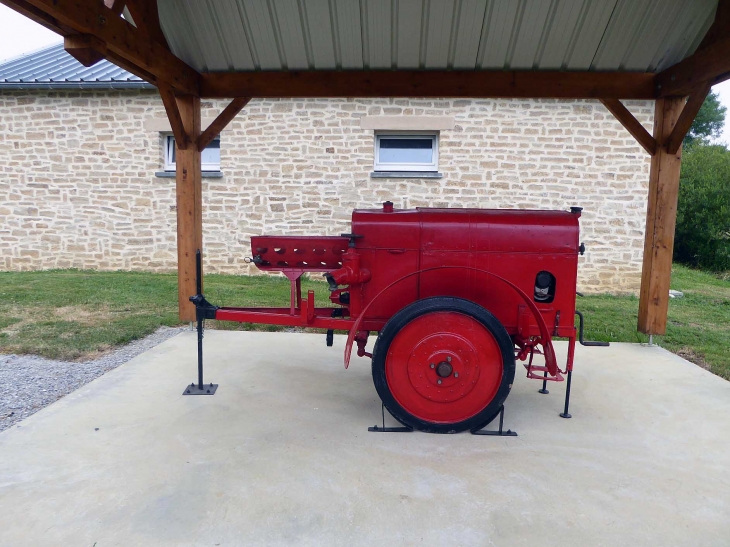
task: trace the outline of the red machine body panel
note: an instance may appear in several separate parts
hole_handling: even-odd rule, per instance
[[[352,232],[363,237],[356,239],[356,250],[361,256],[361,266],[370,270],[371,280],[362,285],[362,301],[370,304],[367,314],[371,321],[384,322],[405,305],[420,299],[435,296],[452,296],[464,298],[479,304],[494,314],[512,335],[518,334],[519,310],[525,308],[521,296],[502,282],[483,272],[489,272],[512,282],[529,295],[533,294],[537,274],[545,270],[555,277],[554,295],[549,302],[536,304],[552,333],[558,327],[573,328],[579,242],[578,214],[560,211],[459,209],[416,209],[390,212],[379,210],[355,210],[352,219]],[[530,334],[537,335],[537,322],[529,318]],[[372,302],[384,290],[383,294]]]

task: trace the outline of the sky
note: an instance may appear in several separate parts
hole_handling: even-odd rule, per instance
[[[61,42],[60,36],[12,10],[0,3],[0,61],[16,57],[24,53],[35,51],[50,45]],[[722,104],[728,108],[728,116],[722,136],[719,140],[730,146],[730,80],[712,87],[714,91],[719,93]]]

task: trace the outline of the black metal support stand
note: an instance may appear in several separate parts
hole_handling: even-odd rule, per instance
[[[504,406],[501,405],[499,415],[499,429],[496,431],[491,430],[475,429],[471,430],[471,434],[475,435],[498,436],[518,436],[517,432],[510,430],[503,431],[504,411]]]
[[[384,419],[384,406],[381,402],[382,424],[382,428],[377,425],[368,428],[368,432],[413,432],[412,428],[407,426],[393,427],[386,427]]]
[[[567,376],[566,390],[564,410],[561,414],[560,412],[560,417],[568,419],[572,417],[569,411],[570,393],[572,377],[572,370],[569,370]]]
[[[545,379],[542,384],[542,388],[538,390],[539,393],[544,394],[549,394],[549,390],[547,390],[547,380]],[[547,378],[548,374],[547,370],[544,373],[544,377]]]
[[[214,395],[219,385],[210,383],[205,385],[203,381],[203,351],[204,319],[209,318],[214,319],[217,307],[212,305],[207,301],[202,293],[202,263],[201,250],[196,250],[196,295],[190,297],[190,301],[196,305],[197,336],[198,381],[198,384],[192,383],[184,390],[183,395]]]

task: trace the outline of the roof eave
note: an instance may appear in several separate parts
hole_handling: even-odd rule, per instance
[[[81,90],[90,89],[96,90],[103,89],[111,90],[128,89],[156,89],[153,85],[146,82],[0,82],[0,90],[40,90],[69,89]]]

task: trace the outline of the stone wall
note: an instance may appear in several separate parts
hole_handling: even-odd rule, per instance
[[[253,100],[221,135],[222,178],[204,178],[204,234],[207,272],[244,273],[250,269],[242,260],[251,254],[247,238],[253,234],[336,234],[348,230],[350,211],[356,207],[372,207],[389,198],[398,206],[554,208],[584,206],[581,237],[588,249],[581,261],[579,284],[584,291],[635,292],[640,281],[649,161],[642,149],[597,101],[518,100],[322,99],[318,100]],[[136,90],[105,92],[0,92],[0,270],[79,268],[172,271],[176,268],[175,179],[154,176],[163,166],[163,136],[149,119],[166,117],[155,91]],[[360,128],[360,117],[365,116],[453,116],[455,128],[440,131],[439,169],[443,179],[372,179],[373,131]],[[649,101],[626,104],[650,130],[654,107]],[[216,116],[225,102],[203,102],[203,118]]]

